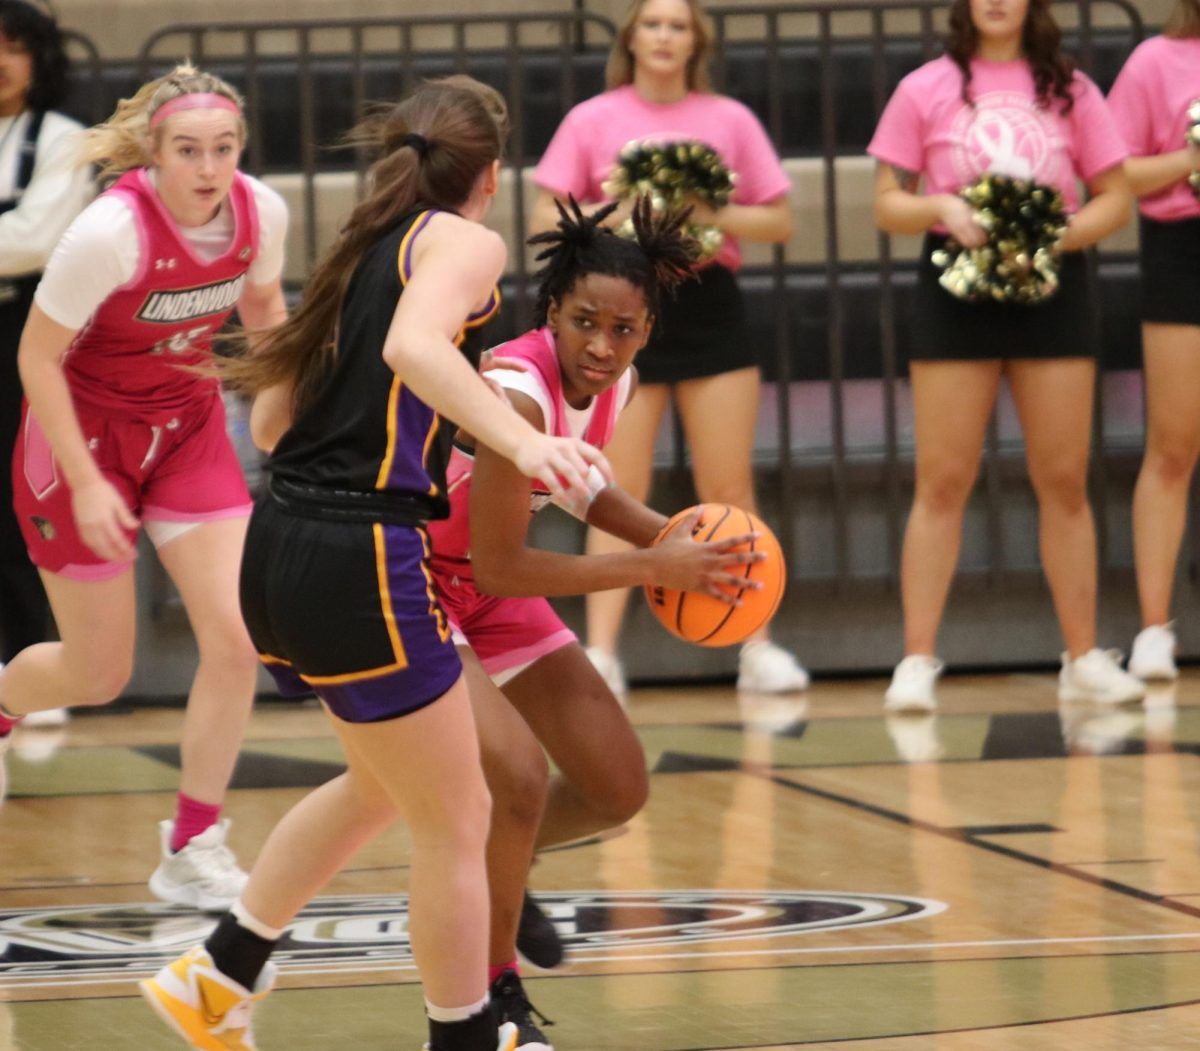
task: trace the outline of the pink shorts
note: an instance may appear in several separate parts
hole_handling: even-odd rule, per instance
[[[179,534],[169,526],[186,526],[225,518],[249,516],[252,504],[238,460],[226,432],[225,410],[219,394],[208,401],[157,420],[114,419],[80,407],[75,411],[93,456],[104,477],[118,490],[135,516],[141,520],[157,544]],[[94,581],[110,579],[127,570],[128,562],[107,562],[90,549],[79,536],[72,511],[71,494],[52,455],[48,441],[26,404],[13,458],[14,507],[32,562],[42,569],[77,580]],[[138,530],[128,533],[132,542]]]
[[[465,571],[456,571],[460,564],[438,560],[435,554],[432,566],[438,597],[448,617],[456,642],[468,644],[479,658],[485,671],[500,685],[542,657],[576,641],[576,635],[563,624],[546,599],[538,597],[498,597],[482,594],[476,588],[467,562]]]

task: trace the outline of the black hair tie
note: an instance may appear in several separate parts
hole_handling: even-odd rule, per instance
[[[401,140],[401,146],[411,146],[418,154],[422,158],[427,157],[430,149],[430,143],[424,136],[418,133],[407,133]]]

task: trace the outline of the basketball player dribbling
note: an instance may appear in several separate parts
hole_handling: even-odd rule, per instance
[[[491,998],[501,1020],[517,1023],[519,1049],[549,1051],[551,1045],[534,1021],[520,978],[516,947],[535,963],[555,964],[562,949],[545,959],[527,946],[541,924],[543,941],[554,929],[523,893],[534,849],[580,838],[621,824],[639,811],[649,791],[643,751],[622,705],[544,597],[647,584],[702,591],[733,602],[723,585],[737,585],[734,569],[766,556],[735,549],[751,535],[706,544],[691,540],[692,514],[662,538],[667,518],[596,476],[588,502],[562,502],[568,512],[635,545],[635,549],[604,555],[571,555],[535,548],[525,542],[531,516],[553,499],[542,484],[531,483],[502,456],[460,431],[449,466],[450,518],[431,524],[434,578],[462,656],[481,742],[484,768],[494,803],[487,861],[492,904],[489,976]],[[636,240],[625,240],[601,224],[615,205],[586,218],[572,199],[555,230],[530,239],[544,246],[535,314],[539,327],[495,349],[496,362],[522,365],[488,372],[519,413],[541,433],[575,436],[603,448],[636,386],[635,356],[649,339],[659,307],[659,292],[688,277],[694,245],[679,234],[680,217],[653,218],[646,203],[634,213]],[[560,771],[549,786],[544,746]]]

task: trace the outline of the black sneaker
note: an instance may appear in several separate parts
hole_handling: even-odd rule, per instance
[[[564,946],[556,927],[526,889],[516,938],[516,947],[523,957],[540,968],[549,969],[558,966],[564,958]]]
[[[533,1006],[526,995],[519,975],[511,969],[505,969],[492,983],[489,989],[491,1005],[499,1026],[509,1021],[517,1026],[518,1032],[516,1051],[553,1051],[553,1047],[531,1016],[536,1016],[540,1025],[549,1026],[554,1024]]]

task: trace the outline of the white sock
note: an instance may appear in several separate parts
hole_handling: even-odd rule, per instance
[[[438,1007],[425,998],[425,1005],[428,1017],[432,1020],[443,1023],[452,1023],[464,1021],[482,1012],[489,1005],[489,995],[485,994],[481,1000],[473,1004],[461,1007]]]
[[[239,898],[230,909],[231,913],[241,927],[265,940],[274,941],[280,940],[284,933],[284,929],[271,927],[253,916],[245,907]]]

